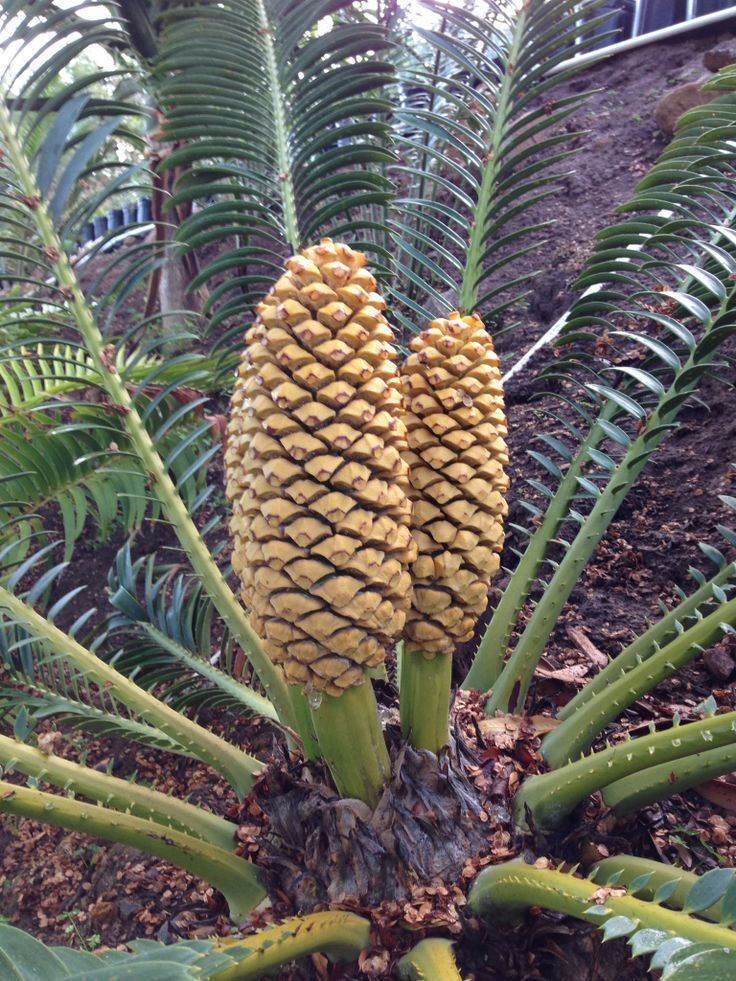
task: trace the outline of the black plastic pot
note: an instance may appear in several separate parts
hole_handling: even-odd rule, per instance
[[[137,220],[141,222],[147,222],[152,220],[152,204],[150,198],[140,198],[137,204]]]
[[[106,214],[101,216],[97,216],[93,219],[94,237],[99,238],[103,236],[107,232],[108,226],[108,222]]]

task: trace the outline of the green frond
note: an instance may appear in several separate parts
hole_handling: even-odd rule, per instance
[[[383,27],[341,16],[352,8],[349,0],[228,0],[215,8],[205,3],[169,5],[165,13],[156,67],[165,114],[163,133],[171,145],[164,167],[183,169],[169,207],[197,202],[197,210],[182,224],[178,239],[187,250],[228,243],[194,280],[194,288],[210,283],[214,287],[205,308],[211,332],[234,323],[240,331],[244,314],[267,289],[286,256],[325,234],[347,236],[368,248],[381,246],[380,222],[392,188],[382,170],[393,157],[387,146],[387,116],[390,106],[382,93],[394,70],[384,59],[390,45]]]
[[[0,668],[3,674],[0,689],[0,718],[12,722],[17,738],[26,739],[41,720],[51,718],[100,736],[121,735],[140,744],[182,755],[190,755],[179,742],[164,733],[155,726],[135,718],[111,690],[93,683],[88,676],[76,669],[73,661],[59,653],[46,651],[41,643],[19,623],[5,620],[0,625]],[[50,611],[52,617],[59,616],[80,591],[79,587],[64,594],[55,601]],[[69,632],[73,635],[83,629],[94,609],[87,611],[72,624]],[[63,564],[40,576],[51,585],[65,568]],[[24,575],[24,569],[31,570],[32,556],[15,571]]]
[[[718,363],[719,351],[734,331],[732,311],[736,298],[732,273],[736,259],[736,241],[728,226],[735,211],[733,155],[727,150],[718,127],[711,131],[705,120],[696,133],[687,125],[667,153],[693,154],[685,173],[670,170],[664,158],[652,171],[667,189],[669,215],[660,215],[662,200],[652,200],[647,177],[626,209],[637,214],[602,233],[580,280],[587,291],[573,307],[559,342],[561,353],[546,374],[565,381],[568,406],[574,401],[586,424],[575,451],[575,438],[565,443],[560,464],[545,454],[548,481],[531,484],[534,490],[550,500],[545,511],[534,504],[528,509],[536,526],[483,640],[466,686],[494,690],[488,709],[515,710],[521,703],[550,632],[582,571],[632,486],[666,435],[675,426],[682,407]],[[503,658],[520,613],[532,587],[547,563],[553,542],[563,546],[563,557],[554,565],[551,577],[540,577],[545,590],[504,669]],[[736,95],[719,99],[719,113],[736,114]],[[702,157],[710,149],[717,150],[703,179],[698,177]]]
[[[226,939],[188,940],[171,945],[149,940],[134,940],[129,943],[130,952],[116,950],[94,953],[62,947],[49,947],[25,932],[6,925],[0,925],[0,964],[14,981],[36,981],[40,977],[68,978],[72,981],[142,977],[149,981],[189,981],[253,981],[294,960],[320,952],[327,954],[331,960],[354,961],[369,942],[370,926],[368,920],[351,913],[332,911],[296,917],[246,936],[233,936]]]
[[[540,864],[530,866],[518,861],[487,868],[476,879],[470,894],[470,907],[477,914],[496,919],[516,918],[528,908],[536,906],[566,914],[596,925],[602,930],[604,941],[626,937],[633,957],[650,955],[649,970],[662,972],[662,980],[683,981],[730,976],[736,943],[736,933],[730,928],[733,921],[733,902],[736,894],[734,869],[715,869],[698,878],[689,888],[683,907],[669,910],[660,904],[680,881],[680,873],[660,863],[648,863],[655,868],[630,881],[626,875],[614,874],[598,887],[593,882]],[[730,914],[716,923],[706,923],[697,915],[717,902],[730,906]],[[661,881],[660,889],[649,899],[647,883],[654,875]],[[607,868],[616,867],[617,859],[611,859]],[[622,856],[624,867],[629,856]],[[595,883],[602,879],[594,874]]]
[[[214,609],[211,601],[197,582],[176,567],[157,567],[155,553],[133,562],[127,544],[119,553],[109,577],[110,601],[117,613],[108,624],[108,640],[118,648],[113,661],[117,669],[183,712],[221,705],[240,714],[251,713],[275,720],[277,715],[270,701],[254,689],[258,679],[252,678],[248,684],[231,676],[234,665],[233,639],[228,630],[212,629],[219,626],[213,619]]]
[[[678,719],[668,728],[609,746],[546,773],[537,774],[526,780],[515,799],[515,809],[518,822],[540,830],[557,826],[588,796],[600,790],[613,808],[624,813],[632,808],[668,798],[712,777],[733,771],[736,757],[736,711],[709,716],[681,725]]]
[[[45,792],[0,780],[0,812],[41,821],[71,830],[97,836],[107,840],[139,848],[149,854],[165,859],[212,884],[224,895],[228,903],[232,920],[239,923],[266,895],[256,866],[227,849],[146,818],[79,801],[73,798]]]
[[[186,551],[194,569],[254,667],[284,722],[295,723],[292,701],[280,670],[270,662],[249,624],[243,608],[225,580],[192,517],[212,493],[206,487],[188,507],[186,499],[192,485],[221,448],[212,438],[212,423],[206,417],[179,431],[173,424],[192,412],[192,405],[201,406],[201,400],[197,399],[161,416],[171,387],[165,386],[148,400],[145,380],[131,391],[116,367],[118,344],[106,343],[98,317],[106,303],[95,303],[83,293],[80,281],[55,228],[48,201],[43,198],[23,146],[22,137],[6,101],[0,100],[0,136],[5,156],[9,192],[1,201],[7,205],[8,219],[21,225],[29,241],[37,246],[33,259],[19,271],[11,271],[11,282],[22,282],[49,295],[60,312],[66,331],[78,337],[92,361],[105,389],[105,403],[124,429],[138,467],[146,474],[146,485],[155,496]],[[152,344],[133,344],[141,357],[161,348],[164,341],[158,337]],[[78,427],[78,423],[66,423],[55,431]],[[166,340],[175,345],[182,339],[176,334]],[[202,450],[202,438],[208,439],[209,445]]]
[[[46,783],[61,790],[93,800],[112,810],[130,814],[174,829],[223,849],[234,850],[236,826],[212,813],[176,799],[170,795],[138,784],[135,779],[125,780],[91,767],[68,760],[42,748],[31,745],[17,738],[11,738],[0,734],[0,768],[7,774],[14,772],[26,775],[34,787],[41,783]]]
[[[11,345],[0,351],[0,428],[7,419],[45,407],[47,403],[66,402],[70,394],[101,388],[99,376],[87,352],[81,347],[67,343],[38,341]],[[129,385],[157,386],[190,385],[195,382],[199,391],[210,392],[214,387],[214,365],[211,360],[191,352],[174,359],[165,359],[158,353],[142,354],[134,349],[117,348],[116,368]],[[29,324],[26,318],[19,318],[14,322],[25,330]]]
[[[545,224],[518,225],[524,211],[554,192],[575,134],[559,133],[559,125],[585,101],[585,93],[559,98],[553,90],[570,72],[550,74],[577,39],[581,51],[590,43],[589,33],[599,2],[594,0],[571,6],[563,0],[533,0],[512,11],[490,1],[471,8],[430,0],[423,0],[422,8],[435,22],[433,29],[415,28],[414,58],[405,56],[401,71],[402,98],[395,115],[395,136],[402,160],[395,169],[399,193],[391,211],[398,281],[394,289],[400,320],[410,330],[421,328],[415,317],[424,321],[454,308],[478,312],[488,321],[497,323],[502,311],[517,302],[528,277],[515,274],[515,262],[534,247]]]
[[[53,605],[46,616],[33,609],[64,566],[57,566],[43,573],[23,597],[14,592],[35,560],[32,556],[10,576],[6,585],[0,585],[0,604],[7,633],[0,632],[3,646],[0,650],[12,676],[31,679],[32,686],[38,673],[40,680],[40,688],[72,695],[73,700],[86,702],[110,715],[118,714],[117,705],[125,706],[125,713],[158,729],[191,757],[204,761],[223,774],[239,794],[246,794],[261,766],[260,762],[176,711],[124,676],[92,650],[84,646],[76,639],[76,635],[91,614],[83,615],[66,634],[52,620],[75,593],[68,594]],[[58,676],[67,671],[73,676],[69,681]],[[16,713],[16,729],[20,714]]]
[[[461,976],[456,964],[453,951],[454,945],[452,941],[442,938],[428,938],[421,941],[397,963],[398,976],[409,981],[461,981]]]
[[[727,905],[736,895],[733,870],[721,868],[716,876],[703,876],[653,860],[625,854],[610,857],[596,864],[589,877],[600,885],[618,888],[624,887],[631,893],[644,900],[661,904],[670,908],[682,910],[686,907],[704,919],[730,926],[736,921],[736,912]],[[697,889],[693,890],[697,883],[701,883]]]
[[[100,71],[90,68],[100,47],[115,53],[128,44],[124,21],[104,6],[88,9],[80,19],[78,6],[62,10],[48,0],[44,0],[31,8],[6,3],[2,13],[2,46],[6,53],[0,81],[38,180],[41,193],[48,198],[51,213],[60,224],[62,238],[77,238],[82,225],[116,195],[140,186],[141,166],[134,158],[143,145],[139,129],[148,112],[142,100],[120,101],[111,89],[136,73],[120,62]]]
[[[132,453],[130,442],[115,413],[80,404],[64,422],[58,413],[37,413],[31,418],[5,417],[0,448],[0,530],[0,543],[9,535],[19,535],[21,541],[45,527],[47,512],[61,513],[67,560],[71,557],[76,542],[91,519],[97,527],[100,539],[107,539],[114,524],[120,521],[127,534],[141,527],[144,517],[158,518],[161,506],[151,494],[147,474]],[[211,424],[205,423],[193,429],[184,426],[170,430],[162,441],[174,477],[189,507],[193,510],[205,486],[206,464],[219,445],[211,440]],[[167,417],[158,412],[158,423]]]
[[[652,690],[662,681],[693,661],[696,657],[722,639],[736,625],[736,597],[729,598],[719,586],[714,589],[720,600],[710,604],[711,612],[696,608],[692,615],[693,622],[687,627],[679,620],[673,617],[673,637],[661,646],[653,645],[640,660],[628,651],[625,665],[614,671],[606,669],[606,677],[596,686],[597,692],[568,713],[564,722],[544,738],[542,750],[546,760],[553,766],[560,766],[586,751],[607,725],[622,714],[629,706]],[[731,564],[731,581],[736,573],[736,564]],[[670,782],[674,784],[674,775],[669,772]]]

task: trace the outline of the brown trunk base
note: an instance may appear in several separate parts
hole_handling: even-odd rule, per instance
[[[433,754],[403,745],[393,754],[393,777],[374,813],[361,801],[340,799],[326,784],[309,781],[283,771],[271,771],[253,793],[266,818],[259,858],[269,880],[269,888],[285,894],[300,912],[308,912],[321,903],[339,904],[351,900],[368,906],[407,898],[418,885],[456,881],[468,859],[488,849],[489,825],[477,793],[454,754],[445,753],[438,759]]]

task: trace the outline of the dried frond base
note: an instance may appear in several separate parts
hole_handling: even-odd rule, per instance
[[[256,788],[255,797],[268,822],[258,860],[265,868],[272,892],[286,894],[297,909],[306,913],[322,903],[376,906],[384,901],[408,901],[423,887],[456,882],[471,859],[489,849],[489,838],[494,830],[475,787],[463,773],[460,762],[450,753],[437,760],[432,754],[401,745],[394,755],[392,780],[374,813],[358,800],[341,800],[326,785],[304,781],[301,774],[273,771]]]

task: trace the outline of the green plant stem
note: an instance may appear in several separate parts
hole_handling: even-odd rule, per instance
[[[4,97],[0,94],[0,130],[10,163],[17,177],[22,195],[36,203],[32,210],[35,224],[48,256],[59,256],[51,260],[60,290],[67,296],[69,307],[93,364],[108,395],[121,416],[135,450],[149,476],[149,481],[205,589],[225,623],[248,657],[283,723],[295,728],[295,719],[283,674],[267,657],[240,603],[228,585],[188,512],[146,428],[118,371],[114,350],[108,350],[75,274],[63,249],[16,134]]]
[[[414,946],[397,964],[397,975],[404,981],[462,981],[453,953],[454,943],[447,939],[436,937],[424,939]]]
[[[543,739],[541,752],[551,767],[556,768],[577,757],[586,750],[607,725],[638,699],[692,660],[705,648],[711,646],[723,633],[723,625],[736,623],[736,597],[718,608],[638,665],[609,684]]]
[[[426,656],[422,651],[409,651],[405,648],[402,657],[400,687],[400,711],[403,736],[417,749],[425,749],[437,754],[448,743],[448,726],[452,668],[452,656],[445,654]]]
[[[600,694],[608,690],[609,686],[655,653],[660,645],[678,631],[678,625],[695,615],[701,605],[714,600],[713,586],[722,587],[732,582],[736,576],[736,563],[730,563],[665,615],[617,655],[593,678],[556,714],[563,721],[577,714],[580,708]]]
[[[257,9],[261,27],[260,31],[265,51],[266,69],[269,81],[268,88],[271,98],[274,127],[273,134],[282,199],[282,210],[285,240],[296,253],[302,248],[296,206],[296,198],[293,180],[288,138],[289,132],[286,119],[286,109],[279,70],[279,62],[273,39],[273,29],[268,16],[268,11],[264,0],[257,0]]]
[[[327,911],[294,918],[276,926],[259,931],[255,936],[220,940],[217,945],[218,949],[237,958],[239,948],[252,948],[251,955],[238,960],[236,964],[212,975],[212,981],[255,981],[271,974],[274,969],[287,962],[317,952],[324,952],[333,960],[353,961],[370,944],[370,921],[355,914],[342,911]]]
[[[91,680],[145,721],[149,722],[177,743],[192,756],[206,762],[226,777],[239,794],[244,796],[252,785],[255,774],[263,769],[262,763],[181,714],[138,686],[59,629],[0,585],[0,608],[6,609],[14,619],[24,625],[55,652],[68,658],[85,677]]]
[[[216,815],[159,792],[67,760],[0,734],[0,762],[7,771],[18,770],[35,779],[49,783],[59,788],[86,796],[112,809],[126,812],[201,839],[226,850],[233,850],[235,843],[236,825]]]
[[[539,906],[600,925],[604,922],[600,916],[588,911],[598,903],[595,895],[598,890],[589,880],[576,878],[570,874],[526,865],[520,862],[513,862],[486,868],[477,878],[471,890],[469,901],[470,908],[477,914],[487,916],[491,913],[502,916],[512,916],[532,906]],[[736,932],[631,896],[607,895],[603,902],[612,915],[626,916],[637,923],[639,927],[665,931],[696,943],[707,943],[736,950]]]
[[[663,885],[677,878],[678,884],[676,889],[663,904],[674,909],[683,909],[687,895],[692,887],[698,882],[700,877],[696,874],[682,869],[664,865],[660,862],[631,855],[618,855],[603,860],[592,869],[590,876],[593,881],[602,885],[621,885],[629,888],[634,881],[644,876],[649,876],[648,881],[637,889],[636,895],[642,900],[652,901],[658,889]],[[706,910],[699,911],[697,915],[713,922],[721,922],[723,903],[722,899]]]
[[[342,796],[360,799],[374,809],[390,776],[390,762],[380,723],[375,695],[370,680],[366,679],[362,684],[348,688],[339,698],[324,694],[312,701],[311,714],[321,753],[329,767],[337,788]]]
[[[297,728],[301,738],[302,748],[305,758],[310,761],[316,761],[322,758],[314,727],[309,702],[299,685],[289,685],[288,688],[297,724]]]
[[[145,819],[28,788],[0,781],[0,811],[39,821],[137,848],[144,852],[169,861],[210,883],[224,895],[228,902],[231,918],[240,923],[252,908],[265,898],[266,893],[259,881],[257,867],[228,851]]]
[[[589,460],[588,451],[597,447],[606,435],[597,421],[591,429],[563,477],[542,521],[533,534],[501,598],[485,631],[469,671],[461,687],[466,690],[488,691],[494,686],[503,669],[511,638],[520,613],[529,596],[531,588],[539,573],[551,545],[569,514],[571,502],[579,489],[578,480]],[[599,417],[606,421],[614,414],[614,405],[607,404]]]
[[[618,814],[626,814],[682,792],[716,777],[733,772],[736,768],[736,744],[704,751],[648,768],[641,773],[629,775],[606,786],[603,791],[603,802]]]
[[[715,749],[736,744],[736,711],[672,727],[666,730],[625,742],[590,755],[551,772],[534,776],[525,781],[515,800],[516,822],[523,827],[531,820],[535,827],[543,829],[557,827],[584,798],[616,781],[658,765],[690,756],[704,749]]]

